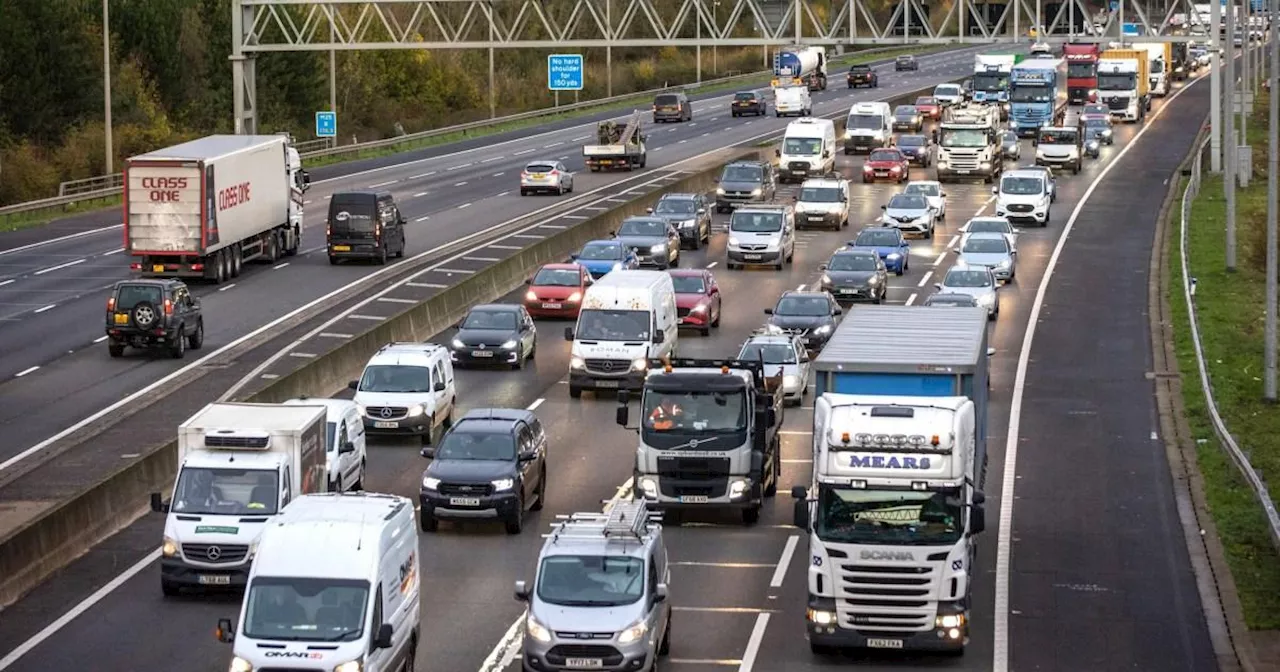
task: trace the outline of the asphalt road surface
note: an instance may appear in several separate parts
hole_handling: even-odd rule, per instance
[[[1172,491],[1159,444],[1148,439],[1154,413],[1150,382],[1146,381],[1145,270],[1164,179],[1174,173],[1207,110],[1208,86],[1196,85],[1169,107],[1090,195],[1078,216],[1039,319],[1022,414],[1011,585],[1008,652],[1013,670],[1212,670],[1215,666],[1172,502]],[[760,524],[747,528],[732,514],[707,512],[668,529],[674,612],[671,670],[813,671],[855,661],[875,669],[941,668],[991,670],[996,651],[993,615],[996,533],[1005,458],[1015,373],[1037,289],[1069,216],[1140,127],[1119,126],[1117,143],[1077,176],[1061,176],[1052,225],[1021,231],[1017,280],[1001,290],[1001,315],[992,325],[991,462],[987,486],[990,527],[979,549],[971,646],[961,659],[904,655],[814,658],[803,636],[805,540],[790,522],[789,485],[809,482],[812,395],[785,415],[783,494],[766,505]],[[460,410],[485,406],[532,407],[548,429],[550,444],[547,507],[527,520],[530,530],[513,538],[493,524],[442,525],[437,533],[421,535],[423,634],[417,671],[517,670],[519,604],[511,598],[512,581],[531,578],[543,532],[558,513],[599,510],[602,499],[627,495],[636,437],[614,424],[612,399],[570,399],[565,385],[569,348],[560,335],[564,323],[540,321],[537,361],[521,371],[459,371]],[[161,597],[156,561],[161,519],[150,515],[103,543],[10,609],[0,623],[0,651],[23,647],[24,656],[0,662],[0,669],[73,670],[92,660],[94,670],[178,669],[222,671],[231,651],[211,637],[215,620],[238,614],[238,597]],[[702,252],[686,252],[682,266],[712,267],[724,292],[723,324],[708,338],[681,334],[682,356],[732,356],[782,291],[818,282],[820,265],[877,214],[895,186],[853,184],[853,225],[844,232],[801,232],[794,263],[783,270],[726,271],[723,231]],[[933,240],[914,240],[909,273],[890,279],[890,303],[919,304],[954,261],[955,231],[971,216],[992,212],[988,186],[947,184],[949,217]],[[368,488],[416,497],[423,461],[411,443],[371,444]],[[860,173],[861,157],[839,157],[839,166],[852,177]]]

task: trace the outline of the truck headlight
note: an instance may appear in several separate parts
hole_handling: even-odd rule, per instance
[[[339,665],[334,668],[333,672],[363,672],[364,669],[362,661],[357,660],[355,661],[349,661]]]
[[[571,369],[585,369],[585,362],[583,358],[574,356],[575,357],[571,357],[570,364]]]
[[[716,192],[717,194],[722,196],[726,193],[724,189],[722,188],[717,188]]]
[[[749,485],[749,481],[746,479],[736,479],[730,483],[729,494],[730,498],[740,497],[745,494]]]
[[[990,169],[992,164],[988,161],[983,161],[981,162],[980,163],[980,169]]]
[[[619,644],[626,644],[638,641],[644,637],[648,630],[646,623],[639,623],[624,630],[619,634],[618,639]]]
[[[440,483],[440,479],[435,477],[428,477],[423,477],[422,483],[422,487],[427,490],[436,490]]]
[[[939,628],[958,628],[963,626],[965,619],[963,614],[938,615],[935,620],[935,626]]]
[[[854,133],[850,130],[846,130],[844,136],[845,139],[850,139],[854,137]]]
[[[809,608],[806,613],[806,618],[815,625],[826,626],[836,624],[836,615],[833,611],[817,610]]]
[[[162,553],[165,557],[173,557],[177,555],[178,551],[178,546],[175,540],[166,536],[163,538]]]
[[[530,614],[526,619],[526,635],[540,642],[546,643],[551,641],[551,635],[548,629],[540,623]]]
[[[504,478],[490,481],[496,492],[500,492],[512,489],[514,485],[514,478]]]
[[[229,672],[253,672],[253,665],[248,661],[239,657],[233,657],[228,668]]]

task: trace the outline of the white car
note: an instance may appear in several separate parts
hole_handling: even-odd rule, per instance
[[[567,170],[562,162],[551,160],[529,162],[520,174],[520,192],[522,196],[538,193],[547,193],[564,194],[573,192],[573,173]]]
[[[944,83],[936,86],[932,94],[941,106],[960,105],[965,99],[964,89],[957,84]]]
[[[998,283],[991,270],[985,267],[973,267],[955,266],[944,276],[943,281],[934,285],[938,292],[952,294],[964,294],[973,297],[980,307],[987,309],[989,320],[998,318],[999,308]]]
[[[900,193],[892,196],[887,204],[881,207],[884,211],[880,221],[881,226],[896,228],[905,234],[919,234],[932,239],[937,219],[937,212],[924,195],[910,193]]]
[[[423,445],[431,445],[436,428],[448,429],[451,425],[456,402],[455,377],[449,351],[440,344],[404,342],[387,344],[374,354],[366,365],[359,380],[349,382],[348,387],[355,391],[353,401],[359,406],[366,431],[370,433],[421,437]]]
[[[1010,245],[1016,250],[1019,233],[1006,218],[993,216],[979,216],[971,219],[960,228],[962,238],[959,244],[962,246],[970,234],[995,232],[1004,234]]]
[[[902,192],[908,194],[916,194],[924,196],[935,212],[937,219],[942,220],[946,219],[946,193],[942,191],[941,183],[937,181],[922,181],[910,181]]]
[[[1016,276],[1017,252],[1002,233],[976,233],[968,234],[959,249],[957,265],[970,268],[981,267],[989,269],[997,280],[1011,282]]]
[[[755,332],[743,345],[737,360],[762,361],[765,366],[765,375],[770,376],[783,375],[784,397],[788,403],[799,407],[807,390],[807,382],[810,369],[810,359],[800,335],[787,333],[778,327],[767,326]]]
[[[362,490],[367,458],[366,433],[358,405],[353,401],[342,399],[301,397],[282,402],[288,405],[325,406],[327,410],[326,445],[327,467],[330,492],[343,492],[353,490]]]

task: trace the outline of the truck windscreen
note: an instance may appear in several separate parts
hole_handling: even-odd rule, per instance
[[[704,391],[700,390],[676,391],[647,389],[644,395],[643,407],[645,432],[686,434],[740,432],[747,427],[747,409],[745,389],[730,391]],[[736,447],[726,445],[721,448]]]
[[[852,489],[821,483],[819,490],[815,532],[821,540],[839,543],[869,543],[883,545],[936,545],[953,544],[960,539],[964,528],[963,503],[959,489],[929,491]],[[863,459],[858,454],[852,454],[854,460]]]
[[[172,511],[179,514],[204,515],[251,516],[273,515],[277,512],[279,500],[277,493],[278,474],[272,470],[187,467],[183,466],[173,500]]]
[[[1068,78],[1093,78],[1096,74],[1096,63],[1077,63],[1068,63]]]
[[[972,86],[974,91],[991,92],[997,92],[1005,90],[1008,86],[1009,80],[1009,75],[1005,73],[982,73],[974,75]]]
[[[1136,75],[1132,73],[1124,73],[1120,74],[1098,74],[1097,88],[1102,91],[1129,91],[1135,89]]]
[[[1055,90],[1042,84],[1026,85],[1028,84],[1015,84],[1011,89],[1009,97],[1010,102],[1017,103],[1042,103],[1051,101]]]
[[[973,148],[987,147],[990,141],[987,131],[972,129],[948,129],[944,128],[941,132],[940,139],[940,145],[944,147]]]

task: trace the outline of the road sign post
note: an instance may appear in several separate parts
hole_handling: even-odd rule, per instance
[[[584,69],[583,56],[579,54],[552,54],[547,57],[547,67],[548,89],[556,94],[557,105],[558,107],[559,91],[581,91],[584,87]]]
[[[336,112],[330,111],[318,111],[315,115],[315,135],[319,138],[336,138],[337,134],[337,127]]]

